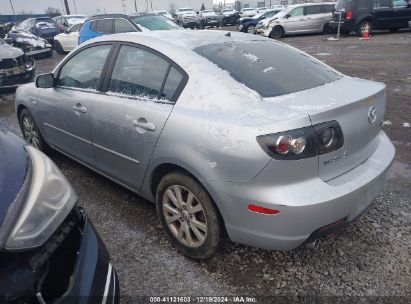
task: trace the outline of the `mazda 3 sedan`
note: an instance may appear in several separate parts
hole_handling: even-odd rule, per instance
[[[78,196],[62,173],[52,161],[42,152],[30,145],[0,124],[0,290],[0,303],[71,303],[81,296],[81,303],[119,303],[119,291],[117,277],[106,248],[83,209],[77,206]]]
[[[40,149],[54,148],[156,204],[158,216],[171,242],[186,255],[198,259],[210,257],[221,247],[226,234],[232,241],[268,249],[289,250],[317,239],[354,220],[369,206],[381,190],[395,153],[394,147],[381,128],[385,111],[386,93],[384,84],[346,76],[301,51],[277,41],[252,35],[207,30],[190,32],[178,31],[143,33],[128,33],[99,37],[80,46],[67,56],[51,73],[38,76],[34,84],[19,86],[16,95],[16,110],[25,139]]]

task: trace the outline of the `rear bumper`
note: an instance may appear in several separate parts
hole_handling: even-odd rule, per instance
[[[208,182],[214,197],[224,218],[228,235],[233,241],[261,248],[277,250],[291,250],[303,244],[320,228],[337,222],[343,219],[344,223],[352,221],[368,208],[381,191],[386,179],[387,172],[393,161],[395,154],[395,149],[385,133],[381,131],[378,147],[368,159],[355,168],[327,182],[317,177],[312,178],[294,183],[286,183],[282,185],[275,185],[269,184],[270,176],[282,173],[276,171],[274,160],[250,183],[234,183]],[[277,215],[265,215],[248,211],[248,204],[253,204],[268,208],[279,210]]]
[[[350,20],[345,20],[347,21],[341,21],[340,27],[342,30],[351,31],[355,31],[355,24],[354,22]],[[330,28],[337,29],[338,27],[338,23],[340,22],[333,20],[329,21]]]

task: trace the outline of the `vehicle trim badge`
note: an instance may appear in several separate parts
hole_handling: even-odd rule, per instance
[[[368,111],[368,120],[370,124],[376,123],[375,122],[377,117],[376,110],[375,106],[371,106]]]

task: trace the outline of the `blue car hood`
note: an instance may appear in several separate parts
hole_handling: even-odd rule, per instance
[[[24,147],[26,143],[20,138],[14,134],[8,129],[0,124],[0,225],[2,224],[6,215],[8,208],[14,201],[18,195],[21,189],[26,176],[27,167],[29,162],[27,153]]]

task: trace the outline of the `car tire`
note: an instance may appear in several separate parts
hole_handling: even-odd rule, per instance
[[[245,29],[246,34],[247,33],[249,33],[253,34],[255,30],[255,27],[251,25],[249,26]]]
[[[190,176],[180,171],[175,171],[164,176],[157,187],[156,198],[157,215],[169,239],[174,246],[185,255],[194,259],[205,259],[214,255],[222,246],[225,240],[225,230],[222,219],[211,198],[201,185]]]
[[[283,37],[285,33],[283,28],[281,28],[283,27],[278,25],[274,27],[271,31],[269,35],[269,37],[273,39],[277,39]]]
[[[329,35],[333,33],[333,30],[329,24],[325,24],[323,27],[323,32],[322,30],[323,35]]]
[[[368,26],[369,30],[369,35],[371,34],[373,27],[371,21],[367,20],[361,21],[357,28],[356,32],[357,36],[358,36],[362,37],[366,27]]]
[[[57,53],[61,55],[65,53],[63,48],[59,41],[55,41],[54,46]]]
[[[46,153],[50,152],[50,148],[44,140],[38,127],[32,115],[28,109],[23,109],[19,115],[19,122],[20,128],[24,138],[29,144],[42,151]]]

